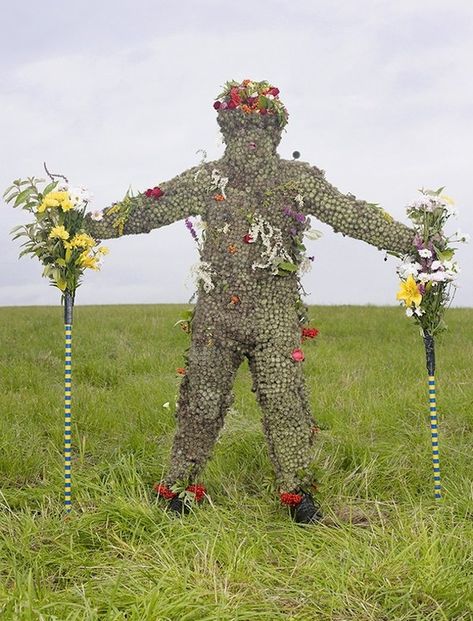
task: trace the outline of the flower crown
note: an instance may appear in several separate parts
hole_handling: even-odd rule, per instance
[[[278,122],[280,127],[284,127],[288,119],[288,111],[279,99],[279,89],[271,85],[266,81],[258,82],[246,79],[241,83],[234,81],[227,81],[221,94],[217,96],[213,106],[216,110],[228,110],[241,109],[245,114],[272,115],[277,116]]]

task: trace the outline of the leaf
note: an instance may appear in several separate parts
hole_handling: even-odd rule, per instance
[[[293,263],[285,261],[278,263],[278,269],[281,269],[288,272],[293,272],[297,271],[298,267],[298,266]]]
[[[269,104],[269,102],[268,98],[262,95],[261,94],[258,98],[258,104],[259,108],[262,108],[267,109]]]
[[[453,258],[455,251],[456,250],[449,248],[444,249],[446,250],[440,251],[439,252],[436,248],[436,252],[437,256],[440,261],[449,261]]]
[[[3,196],[6,202],[9,202],[13,196],[14,196],[18,193],[18,189],[15,185],[11,185],[4,191]],[[11,192],[13,192],[12,196],[7,199],[7,195]]]
[[[17,193],[19,192],[15,191],[8,197],[4,195],[4,200],[6,203],[10,203],[13,199],[14,198],[19,194]]]
[[[14,227],[10,230],[10,234],[12,234],[24,228],[24,226],[23,225],[19,225]]]
[[[34,193],[34,188],[30,187],[20,192],[17,196],[13,206],[16,207],[26,200],[33,191]]]
[[[61,277],[60,277],[56,279],[56,284],[58,288],[62,291],[64,291],[66,288],[67,284],[66,280]]]
[[[45,196],[50,192],[58,185],[59,181],[54,181],[50,183],[43,189],[42,193],[42,196]]]
[[[50,277],[54,268],[50,265],[46,265],[44,268],[42,275],[44,277]]]
[[[182,312],[180,316],[183,320],[187,321],[191,319],[194,311],[192,310],[186,310]]]

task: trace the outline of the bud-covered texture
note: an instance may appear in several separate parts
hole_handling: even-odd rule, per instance
[[[316,424],[311,412],[303,372],[304,357],[301,348],[301,329],[306,317],[301,299],[300,270],[307,262],[301,247],[303,235],[309,225],[309,213],[332,225],[335,230],[389,250],[406,251],[411,247],[411,229],[393,221],[381,209],[340,193],[325,180],[321,171],[305,163],[282,160],[276,151],[282,130],[275,116],[225,109],[217,112],[227,151],[220,160],[202,164],[149,191],[155,195],[128,198],[99,221],[88,220],[90,233],[98,238],[114,237],[120,234],[115,220],[121,216],[123,234],[148,232],[152,229],[192,215],[201,215],[205,227],[198,276],[198,295],[191,326],[191,340],[176,411],[177,427],[165,483],[171,485],[177,481],[195,482],[210,456],[233,398],[232,387],[237,369],[246,356],[253,378],[253,389],[263,413],[263,427],[280,492],[289,492],[313,483],[314,435]]]

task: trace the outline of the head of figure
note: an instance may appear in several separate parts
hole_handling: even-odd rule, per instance
[[[220,127],[226,147],[226,156],[236,161],[249,163],[276,155],[276,149],[281,139],[282,132],[287,122],[287,111],[279,99],[279,90],[266,82],[257,82],[245,80],[240,84],[233,82],[228,82],[224,91],[213,104],[218,113],[217,120]]]

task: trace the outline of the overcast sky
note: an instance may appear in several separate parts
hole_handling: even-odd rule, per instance
[[[460,214],[450,229],[473,233],[472,145],[473,89],[473,5],[471,1],[393,1],[276,0],[240,1],[82,0],[73,3],[28,1],[2,4],[2,35],[0,39],[0,186],[2,190],[15,178],[42,174],[42,161],[46,160],[51,170],[66,174],[74,185],[85,185],[94,193],[93,209],[101,209],[123,196],[130,184],[135,191],[157,185],[201,161],[197,149],[205,149],[212,160],[222,154],[212,102],[226,80],[267,79],[278,87],[291,116],[278,152],[288,159],[296,148],[303,159],[325,170],[327,179],[344,192],[381,205],[397,219],[407,222],[404,205],[416,197],[418,187],[444,187],[456,201]],[[100,272],[89,271],[76,299],[81,304],[187,302],[195,290],[188,271],[198,258],[193,240],[182,221],[146,234],[107,241],[110,251]],[[360,241],[345,238],[315,220],[312,225],[325,233],[321,240],[308,242],[309,254],[316,256],[311,272],[302,279],[309,304],[396,304],[396,260]],[[3,204],[0,208],[0,305],[57,304],[60,293],[41,278],[41,265],[28,257],[17,260],[21,240],[11,241],[10,228],[28,220],[28,215]],[[472,245],[462,247],[457,256],[463,267],[455,305],[473,306]]]

